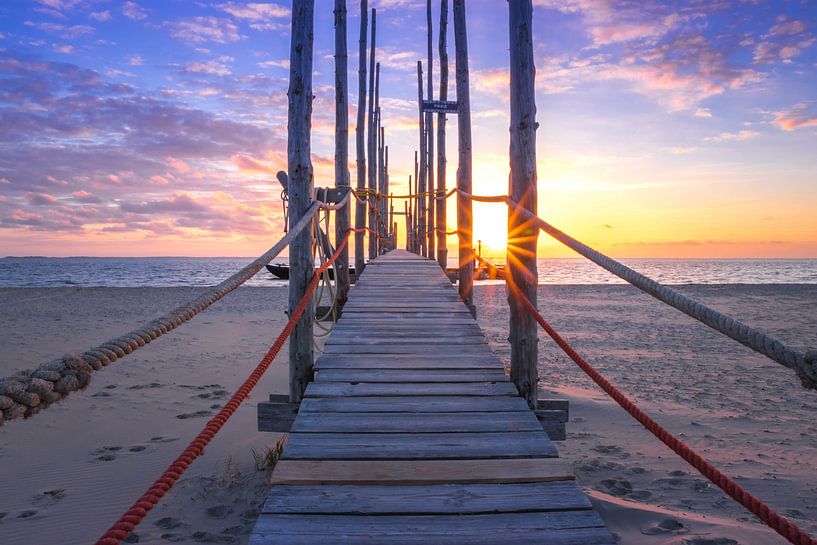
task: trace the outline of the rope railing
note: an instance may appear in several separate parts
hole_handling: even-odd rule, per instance
[[[60,401],[73,392],[84,389],[90,384],[93,372],[101,369],[120,359],[188,321],[247,281],[286,248],[293,238],[310,224],[319,209],[336,210],[344,206],[349,198],[348,193],[339,203],[332,205],[316,200],[298,223],[283,237],[265,253],[228,278],[201,295],[136,329],[77,355],[71,354],[44,364],[33,370],[21,371],[10,377],[0,378],[0,426],[11,420],[30,417]]]
[[[318,284],[320,277],[337,259],[347,244],[350,233],[357,230],[349,229],[333,255],[316,270],[304,294],[289,320],[271,347],[253,371],[216,416],[209,420],[202,430],[149,488],[110,528],[96,543],[96,545],[117,545],[128,536],[178,480],[195,459],[204,454],[204,449],[247,397],[271,364],[303,314]]]
[[[804,388],[817,390],[817,351],[800,352],[788,346],[774,336],[764,333],[655,281],[571,237],[521,206],[507,196],[476,196],[460,191],[459,193],[477,202],[505,203],[514,211],[535,224],[543,231],[584,257],[646,293],[778,363],[796,372]]]
[[[554,341],[597,385],[652,434],[679,456],[745,508],[755,515],[768,526],[795,545],[817,545],[817,541],[812,538],[803,530],[750,493],[684,442],[676,437],[648,415],[614,385],[572,347],[568,341],[561,336],[504,272],[474,252],[473,257],[486,266],[495,269],[499,278],[505,279],[509,290],[516,299],[520,301],[527,311]]]

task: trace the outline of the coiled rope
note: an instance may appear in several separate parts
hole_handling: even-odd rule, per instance
[[[518,204],[507,196],[476,196],[463,192],[459,193],[477,202],[504,202],[514,211],[535,224],[546,233],[581,255],[644,292],[665,303],[723,334],[782,365],[796,372],[804,388],[817,390],[817,351],[800,352],[789,347],[778,339],[719,312],[647,277],[575,239],[543,220]]]
[[[337,210],[349,200],[349,193],[338,203],[332,206],[316,200],[298,223],[282,238],[264,254],[222,282],[198,297],[155,319],[141,327],[77,355],[68,355],[40,366],[34,370],[22,371],[10,377],[0,379],[0,426],[10,420],[29,417],[60,401],[73,392],[86,388],[90,384],[93,372],[101,369],[188,321],[247,281],[280,253],[298,233],[310,225],[318,209]]]
[[[96,545],[117,545],[131,533],[176,482],[196,458],[204,454],[204,449],[251,392],[281,349],[305,310],[317,286],[320,277],[336,260],[348,242],[349,235],[354,229],[349,229],[333,255],[317,269],[310,282],[304,295],[287,323],[271,347],[250,375],[215,417],[208,421],[204,428],[188,445],[181,454],[162,474],[153,484],[119,519],[96,543]]]

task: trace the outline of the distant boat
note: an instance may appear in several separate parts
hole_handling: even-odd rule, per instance
[[[267,270],[279,279],[288,280],[289,278],[289,266],[282,264],[267,264],[266,266]],[[354,267],[349,267],[351,283],[355,283],[355,271]],[[328,271],[330,279],[334,280],[334,268],[329,268]]]

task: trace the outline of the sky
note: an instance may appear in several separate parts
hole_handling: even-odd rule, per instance
[[[282,235],[283,217],[275,171],[285,169],[290,3],[248,3],[233,1],[4,0],[0,5],[0,255],[193,256],[258,256]],[[538,215],[582,241],[616,257],[708,258],[817,256],[817,1],[740,1],[534,0],[534,52],[536,64]],[[509,104],[507,1],[467,0],[474,147],[474,193],[507,193]],[[425,1],[369,0],[378,11],[377,59],[381,62],[381,108],[390,154],[390,183],[395,192],[405,190],[418,143],[416,61],[426,57]],[[317,186],[334,186],[334,38],[332,1],[316,0],[312,151]],[[507,209],[499,205],[475,205],[475,234],[489,255],[503,256]],[[349,0],[350,168],[353,181],[359,20],[359,1]],[[457,116],[448,117],[448,188],[455,185]],[[570,251],[542,235],[539,244],[540,257],[573,257]],[[449,23],[449,55],[451,59],[449,97],[455,100],[453,27]],[[433,0],[435,56],[440,2]],[[449,229],[454,229],[454,204],[449,202]],[[437,97],[439,67],[435,57],[433,70]]]

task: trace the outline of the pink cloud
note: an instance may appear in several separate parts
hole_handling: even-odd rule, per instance
[[[177,171],[182,173],[186,173],[190,171],[189,165],[182,160],[172,157],[167,157],[166,162],[170,167]]]
[[[817,109],[812,105],[801,103],[787,110],[779,111],[775,113],[775,117],[772,123],[782,130],[788,131],[792,131],[799,128],[810,127],[817,127]]]

